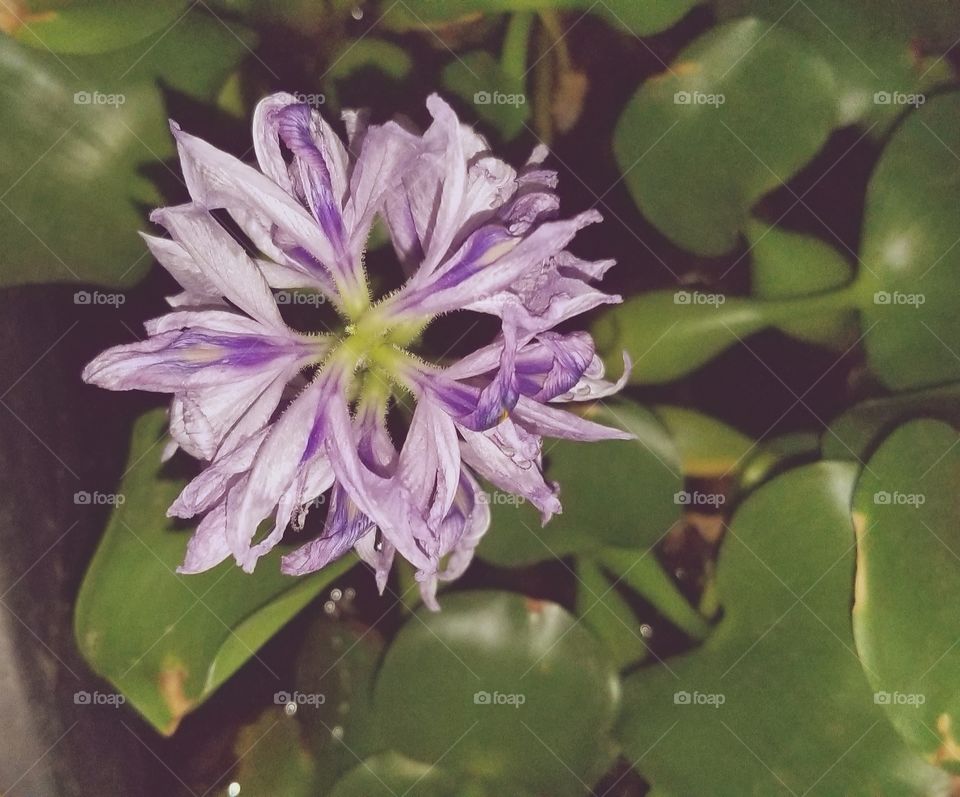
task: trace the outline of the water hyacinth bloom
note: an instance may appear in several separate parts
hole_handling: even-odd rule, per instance
[[[599,305],[620,301],[592,287],[613,261],[585,262],[566,251],[578,230],[601,219],[593,210],[566,220],[558,216],[557,174],[544,167],[541,147],[520,171],[491,156],[483,139],[461,123],[448,105],[434,95],[426,102],[433,122],[421,136],[398,124],[368,125],[361,114],[346,112],[347,143],[311,108],[282,93],[261,101],[254,118],[255,169],[172,125],[191,203],[155,211],[151,219],[165,228],[170,238],[144,236],[153,254],[182,286],[168,314],[146,324],[147,339],[107,350],[85,368],[84,380],[114,390],[137,389],[171,393],[170,430],[174,444],[207,464],[168,509],[171,517],[201,517],[180,572],[202,572],[231,557],[247,572],[291,530],[300,531],[311,506],[326,504],[323,532],[281,558],[284,573],[312,573],[352,549],[374,569],[381,592],[397,551],[415,566],[424,601],[435,609],[438,583],[460,576],[490,523],[488,502],[477,477],[536,505],[545,521],[561,510],[557,485],[546,482],[542,469],[543,436],[579,440],[625,439],[630,436],[562,409],[565,402],[600,399],[623,386],[606,381],[589,334],[555,332],[555,326]],[[491,343],[452,363],[428,363],[414,352],[421,335],[434,318],[460,309],[496,316],[502,331]],[[319,292],[338,310],[344,329],[307,334],[291,330],[279,312],[274,291],[297,288]],[[364,247],[376,216],[383,218],[406,279],[398,290],[382,298],[372,298],[364,266]],[[243,247],[219,221],[226,213],[253,246]],[[390,433],[405,418],[405,436],[399,448]]]

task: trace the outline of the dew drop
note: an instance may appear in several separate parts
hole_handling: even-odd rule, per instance
[[[383,536],[381,530],[377,527],[375,534],[374,546],[374,550],[378,552],[382,552],[384,548]]]
[[[324,603],[323,611],[328,615],[334,615],[337,608],[335,602],[331,600],[329,600]]]
[[[227,792],[228,797],[238,797],[241,791],[241,785],[237,782],[231,782],[228,787]]]
[[[331,730],[331,736],[338,740],[342,740],[344,733],[344,728],[339,725],[335,725]]]
[[[351,11],[351,15],[353,19],[358,21],[362,19],[364,14],[363,10],[359,6],[355,6]]]
[[[297,704],[293,702],[288,702],[284,707],[284,712],[286,715],[291,717],[295,715],[297,711]]]
[[[338,601],[342,598],[343,592],[339,589],[336,588],[330,591],[330,599],[334,601]]]
[[[356,596],[356,590],[351,587],[345,590],[345,597],[348,601],[353,600]]]
[[[652,637],[654,632],[652,627],[648,624],[642,624],[640,627],[640,631],[641,635],[644,639],[648,639]]]

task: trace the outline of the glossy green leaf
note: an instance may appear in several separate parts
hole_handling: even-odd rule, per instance
[[[537,794],[578,795],[605,770],[613,753],[608,732],[614,720],[619,694],[617,677],[604,649],[585,627],[558,605],[501,592],[466,592],[447,595],[440,613],[419,610],[401,630],[387,652],[377,680],[375,702],[385,733],[397,751],[423,762],[441,761],[444,771],[457,774],[459,781],[500,784],[500,793],[513,793],[514,786]]]
[[[721,294],[687,290],[669,291],[649,292],[630,299],[603,314],[593,328],[598,348],[612,365],[619,357],[623,348],[630,353],[634,363],[629,381],[638,384],[659,384],[677,379],[700,367],[734,344],[769,325],[771,319],[762,303]]]
[[[920,57],[914,40],[921,30],[928,31],[938,25],[943,33],[945,19],[936,21],[920,8],[925,5],[928,11],[937,6],[942,7],[941,16],[947,19],[946,6],[936,1],[906,4],[895,0],[866,0],[862,2],[837,2],[833,0],[805,0],[801,4],[789,0],[717,0],[718,12],[722,19],[747,15],[755,15],[799,34],[834,67],[838,88],[836,97],[838,118],[841,125],[860,121],[866,125],[889,121],[909,107],[905,103],[908,96],[924,92],[935,82],[944,78],[949,71],[947,64],[936,60],[940,56]],[[956,35],[946,44],[953,44]]]
[[[606,546],[644,549],[653,545],[666,533],[680,513],[673,496],[683,487],[678,456],[670,436],[654,415],[638,405],[621,401],[598,404],[590,418],[598,422],[619,427],[636,435],[638,440],[585,443],[566,441],[547,441],[544,446],[547,479],[560,483],[563,512],[542,526],[539,512],[528,503],[517,504],[511,495],[495,490],[491,494],[492,523],[477,552],[488,561],[508,567],[528,564],[574,553],[588,553]]]
[[[751,260],[751,293],[757,299],[788,299],[832,291],[847,284],[853,279],[853,268],[836,249],[816,238],[760,223],[752,222],[747,229]],[[849,309],[827,313],[802,316],[780,324],[779,329],[799,340],[844,350],[856,340],[857,318]]]
[[[734,248],[756,200],[780,186],[813,157],[825,142],[835,122],[833,70],[802,39],[784,29],[757,19],[747,19],[717,27],[686,48],[665,73],[645,82],[623,111],[614,136],[614,153],[629,190],[645,216],[675,243],[702,255],[720,255]]]
[[[960,203],[960,94],[955,93],[934,98],[918,111],[909,115],[886,147],[870,181],[866,203],[860,275],[861,309],[866,336],[865,343],[871,367],[890,388],[900,390],[960,380],[960,314],[956,310],[955,298],[960,288],[960,219],[956,211]]]
[[[864,401],[847,410],[832,422],[822,436],[822,452],[825,459],[856,459],[863,460],[869,455],[871,447],[884,435],[905,420],[924,416],[939,418],[960,425],[960,382],[949,385],[918,391],[913,391]]]
[[[956,686],[960,671],[960,627],[954,598],[960,591],[960,533],[957,522],[960,512],[960,437],[952,427],[936,420],[912,421],[893,432],[869,460],[858,482],[854,498],[854,514],[858,545],[857,570],[853,624],[856,643],[867,676],[875,690],[875,698],[904,739],[926,759],[956,773],[960,772],[960,698]]]
[[[0,272],[0,284],[74,280],[117,285],[132,283],[146,271],[151,259],[136,231],[145,227],[142,206],[158,205],[161,198],[142,170],[173,154],[164,105],[157,81],[202,99],[211,96],[245,49],[242,41],[215,21],[202,16],[188,16],[165,36],[154,38],[146,51],[139,46],[97,56],[55,56],[0,36],[0,122],[5,132],[5,156],[0,162],[0,232],[9,253]]]
[[[135,426],[127,473],[117,492],[123,499],[112,512],[107,529],[82,584],[75,609],[75,631],[79,649],[94,670],[112,683],[155,728],[166,735],[173,732],[181,718],[204,700],[255,653],[288,620],[310,602],[323,587],[353,564],[349,557],[310,577],[298,579],[280,574],[278,551],[264,558],[251,576],[228,561],[204,574],[183,576],[174,572],[184,555],[188,534],[175,529],[164,513],[184,483],[161,478],[159,443],[166,427],[166,413],[156,410],[141,418]],[[264,677],[275,677],[268,669]]]
[[[398,80],[405,78],[413,67],[411,56],[401,47],[388,41],[371,37],[365,37],[350,42],[338,53],[333,56],[333,62],[329,69],[328,76],[337,79],[343,79],[366,67],[374,68]]]
[[[530,116],[530,109],[525,92],[525,84],[522,77],[509,75],[491,54],[485,51],[476,51],[459,56],[445,67],[442,74],[443,85],[454,94],[470,104],[479,118],[489,123],[506,139],[511,139],[521,132]]]
[[[87,54],[113,50],[128,46],[162,29],[168,29],[187,13],[188,0],[28,0],[29,10],[25,9],[15,22],[15,34],[18,39],[35,47],[59,53]]]
[[[702,647],[663,666],[643,668],[626,679],[620,735],[627,755],[662,797],[684,797],[697,794],[762,795],[818,794],[851,797],[913,797],[943,793],[947,779],[908,750],[886,720],[855,654],[850,620],[855,552],[850,506],[857,468],[846,463],[819,463],[791,470],[761,487],[740,506],[721,550],[717,579],[724,613],[715,631]]]

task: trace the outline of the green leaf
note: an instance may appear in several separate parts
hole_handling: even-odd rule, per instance
[[[788,180],[820,150],[835,125],[833,70],[794,33],[756,19],[747,19],[717,27],[687,47],[665,73],[645,82],[627,106],[615,130],[614,153],[630,192],[646,217],[676,244],[703,255],[723,255],[735,246],[755,201]]]
[[[164,513],[185,483],[161,478],[158,446],[166,426],[166,413],[156,410],[141,418],[135,426],[127,473],[117,493],[124,498],[112,512],[105,534],[82,583],[75,610],[75,631],[79,649],[94,670],[115,685],[159,732],[171,735],[182,717],[201,703],[260,648],[280,628],[313,599],[321,589],[353,564],[351,559],[342,560],[312,577],[297,579],[279,573],[279,551],[263,558],[254,574],[247,575],[229,561],[204,574],[183,576],[174,571],[183,559],[188,534],[174,529]]]
[[[831,459],[866,459],[874,443],[900,423],[912,417],[928,416],[940,418],[960,426],[960,382],[941,387],[909,392],[865,401],[854,406],[835,419],[823,433],[821,445],[823,458]]]
[[[960,380],[960,313],[956,313],[955,298],[960,288],[960,221],[955,210],[960,206],[960,93],[937,96],[918,111],[909,115],[886,147],[872,177],[867,194],[861,259],[860,288],[862,323],[868,333],[865,343],[872,369],[895,391]]]
[[[956,523],[960,513],[960,437],[952,427],[939,421],[918,420],[898,428],[882,444],[865,466],[854,495],[854,514],[858,543],[857,570],[853,625],[857,648],[877,700],[903,738],[929,761],[956,773],[960,772],[960,745],[957,741],[960,698],[955,687],[960,673],[960,650],[956,647],[960,630],[954,598],[960,591],[960,534]]]
[[[699,291],[651,291],[629,299],[603,314],[594,326],[593,331],[597,346],[611,366],[620,356],[622,349],[630,353],[634,364],[629,381],[636,384],[659,384],[677,379],[700,367],[734,344],[769,325],[772,318],[763,304],[746,299]]]
[[[334,79],[344,79],[367,67],[372,67],[397,80],[405,78],[411,71],[413,64],[411,57],[402,47],[387,41],[370,37],[366,37],[352,41],[345,45],[341,51],[333,56],[333,62],[327,74]]]
[[[487,51],[475,51],[459,57],[445,67],[442,74],[443,85],[454,94],[472,105],[478,117],[492,125],[508,141],[521,132],[530,115],[530,110],[525,93],[525,85],[521,76],[514,76],[505,72],[498,61]]]
[[[747,233],[751,248],[751,293],[758,299],[788,299],[828,292],[848,284],[853,279],[853,268],[833,247],[814,237],[755,222],[748,224]],[[855,314],[849,310],[802,316],[779,325],[781,330],[797,339],[817,345],[846,349],[856,338],[857,320]]]
[[[33,0],[29,3],[30,9],[15,20],[16,38],[34,47],[60,53],[84,54],[97,53],[126,47],[164,28],[169,30],[187,11],[188,0]]]
[[[159,204],[161,197],[143,173],[143,168],[174,155],[158,81],[202,99],[211,97],[243,51],[243,44],[214,20],[191,14],[165,35],[146,44],[99,56],[56,56],[29,48],[7,37],[0,37],[0,122],[5,132],[5,156],[0,162],[0,233],[8,253],[0,277],[0,285],[73,280],[116,285],[134,283],[150,265],[150,256],[136,230],[144,228],[142,206]]]
[[[664,535],[680,514],[673,495],[682,488],[679,459],[671,437],[653,414],[636,404],[625,402],[607,402],[594,408],[591,420],[624,429],[638,436],[636,441],[605,441],[594,443],[551,441],[544,445],[547,479],[560,483],[563,512],[542,527],[539,512],[527,503],[516,504],[510,496],[494,489],[491,497],[492,523],[477,552],[485,560],[507,567],[524,565],[574,553],[589,553],[607,546],[627,548],[650,548]]]
[[[905,4],[896,0],[871,0],[859,3],[837,2],[833,0],[806,0],[798,4],[790,0],[717,0],[718,14],[723,19],[748,15],[755,15],[799,34],[834,67],[838,87],[836,98],[839,122],[844,125],[860,121],[865,124],[890,121],[907,108],[902,99],[923,92],[950,73],[947,63],[919,56],[914,39],[923,31],[927,32],[938,26],[940,35],[951,27],[956,28],[956,20],[951,18],[949,27],[944,24],[950,16],[938,1]],[[942,19],[936,21],[920,10],[921,5],[931,10],[938,5]],[[946,44],[951,46],[956,38],[955,34]]]
[[[761,487],[744,502],[735,516],[720,555],[717,578],[724,614],[715,631],[700,649],[660,666],[642,669],[626,679],[620,736],[629,760],[642,759],[638,767],[661,797],[684,797],[695,794],[776,795],[812,793],[850,797],[909,797],[938,794],[947,789],[946,777],[911,753],[885,719],[854,652],[850,620],[855,552],[850,503],[856,475],[855,466],[844,463],[818,463],[791,470]]]
[[[661,0],[639,3],[634,0],[606,0],[602,4],[590,0],[409,0],[403,3],[383,3],[385,24],[396,30],[404,31],[434,25],[477,14],[493,14],[551,10],[568,10],[597,13],[613,25],[636,36],[649,36],[671,27],[702,0]]]
[[[438,614],[420,610],[403,627],[388,650],[376,683],[375,704],[386,735],[398,752],[424,762],[442,761],[442,769],[468,781],[501,785],[500,793],[515,793],[514,787],[538,794],[578,795],[606,769],[612,753],[609,731],[615,716],[619,690],[614,668],[592,634],[559,605],[502,592],[466,592],[447,595]]]

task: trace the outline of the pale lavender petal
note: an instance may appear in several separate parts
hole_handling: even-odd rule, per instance
[[[519,425],[534,434],[544,436],[582,441],[617,440],[627,440],[634,439],[635,435],[616,428],[603,425],[586,419],[574,413],[552,407],[524,397],[520,399],[513,413],[513,417]]]
[[[201,521],[188,543],[183,564],[177,568],[177,572],[183,574],[195,574],[204,572],[216,566],[228,558],[231,552],[226,539],[226,511],[222,503],[214,507]]]
[[[191,204],[154,210],[150,219],[164,226],[192,258],[204,275],[222,296],[266,326],[281,329],[285,327],[268,285],[254,262],[226,230],[205,210]]]

